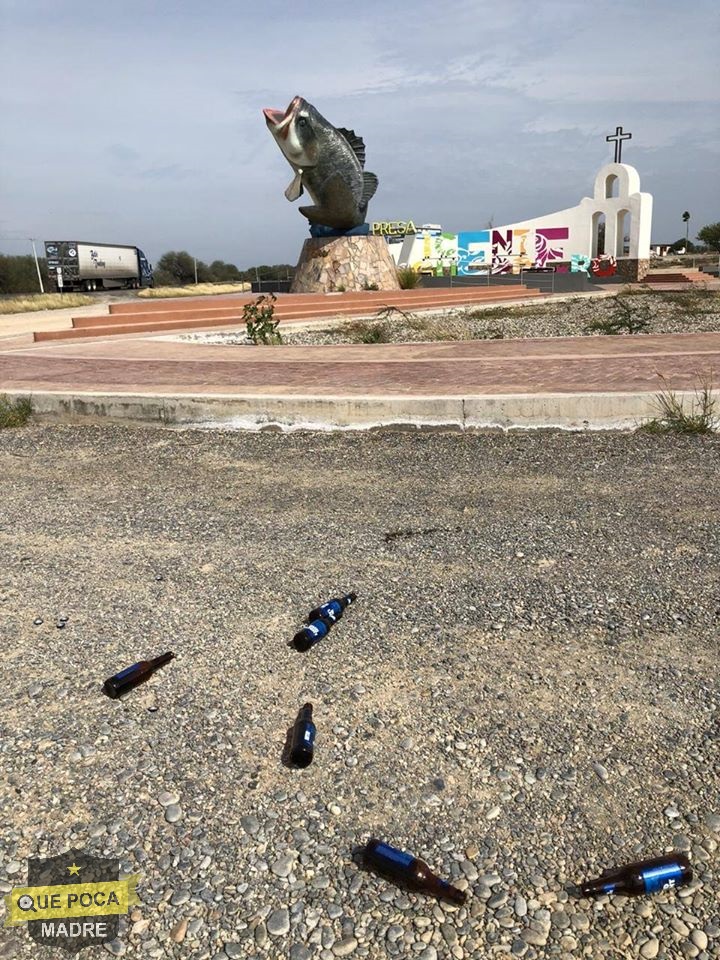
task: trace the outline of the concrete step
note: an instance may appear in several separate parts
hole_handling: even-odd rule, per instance
[[[184,315],[168,317],[143,315],[139,317],[130,315],[114,318],[108,316],[74,318],[72,329],[36,332],[32,335],[35,342],[119,335],[135,333],[162,333],[166,331],[200,329],[243,325],[243,317],[228,310],[228,316],[197,317]],[[537,289],[525,289],[514,286],[510,292],[507,288],[494,290],[492,295],[479,299],[435,297],[422,301],[416,300],[411,304],[403,303],[404,309],[427,310],[458,306],[471,306],[483,303],[501,303],[542,296]],[[279,320],[296,321],[319,319],[339,320],[347,316],[363,316],[377,309],[377,303],[371,305],[367,301],[351,306],[344,303],[341,309],[335,305],[313,308],[303,311],[295,310],[292,315],[276,316]]]
[[[646,284],[671,283],[682,283],[707,282],[708,277],[699,271],[678,271],[649,274],[641,281]]]
[[[396,298],[398,302],[412,302],[416,299],[439,294],[460,298],[469,296],[481,298],[499,289],[507,289],[509,285],[487,286],[470,285],[445,288],[425,288],[421,287],[410,290],[390,291],[365,291],[331,294],[278,294],[275,306],[276,312],[288,304],[297,305],[307,305],[332,301],[337,304],[353,304],[359,301],[365,302],[386,301],[388,297]],[[171,298],[154,301],[135,301],[109,305],[110,315],[125,314],[167,312],[196,312],[207,309],[211,310],[243,307],[247,303],[256,301],[256,295],[239,294],[235,295],[189,298]],[[512,289],[518,290],[518,286],[513,285]]]
[[[383,306],[396,306],[403,310],[422,309],[491,303],[535,297],[541,295],[537,288],[512,287],[508,288],[496,288],[482,296],[467,294],[426,293],[424,297],[415,297],[410,301],[404,299],[400,301],[392,295],[380,299],[338,302],[327,299],[297,304],[275,304],[274,317],[281,320],[300,320],[363,313],[374,313]],[[241,304],[223,308],[205,308],[194,311],[180,310],[128,313],[118,316],[98,315],[73,318],[72,325],[77,329],[111,325],[115,322],[124,324],[163,323],[191,318],[198,320],[213,320],[219,324],[231,320],[243,321]]]

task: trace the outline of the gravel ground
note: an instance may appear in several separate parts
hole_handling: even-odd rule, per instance
[[[397,311],[381,323],[385,342],[498,338],[528,338],[587,335],[587,325],[596,320],[607,320],[624,313],[613,297],[575,297],[570,299],[553,301],[543,300],[527,306],[502,306],[473,310],[464,308],[433,315],[427,313],[405,318]],[[642,332],[651,334],[720,331],[720,291],[692,291],[641,293],[620,296],[635,318],[647,318],[649,324]],[[359,342],[357,333],[353,333],[353,319],[342,323],[302,330],[279,326],[286,344],[326,344]],[[243,344],[247,342],[245,335],[235,332],[179,335],[177,339],[209,343]]]
[[[720,805],[718,640],[720,635],[718,438],[669,438],[638,435],[250,434],[50,424],[0,434],[0,637],[4,668],[0,697],[0,799],[6,824],[0,839],[0,893],[26,881],[27,856],[52,856],[71,848],[118,859],[125,874],[141,872],[140,899],[111,945],[86,949],[82,956],[226,958],[492,958],[720,958]],[[688,851],[696,870],[692,886],[646,898],[575,899],[568,886],[609,866],[673,849]],[[414,852],[470,894],[460,909],[404,890],[358,868],[351,854],[373,834]],[[327,638],[303,656],[286,644],[314,604],[351,588],[359,599]],[[286,730],[305,700],[315,703],[316,761],[302,772],[280,764]],[[170,648],[178,658],[120,702],[100,694],[102,680],[123,666]],[[0,958],[67,958],[67,954],[36,946],[22,928],[0,931]]]

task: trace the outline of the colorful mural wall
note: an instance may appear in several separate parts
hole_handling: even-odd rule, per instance
[[[489,271],[493,274],[511,273],[516,274],[522,269],[544,267],[555,261],[566,259],[564,247],[556,241],[568,240],[569,228],[555,227],[542,228],[508,228],[458,233],[419,231],[415,236],[407,261],[401,260],[414,269],[424,272],[441,274],[449,272],[460,275],[472,275]]]
[[[450,233],[434,228],[423,228],[405,237],[387,238],[395,262],[427,274],[454,274],[465,276],[484,274],[516,274],[527,268],[591,273],[598,277],[612,276],[617,268],[617,258],[648,260],[652,207],[652,196],[640,192],[639,174],[627,164],[614,163],[603,166],[597,173],[592,197],[583,198],[577,206],[533,219],[485,230]]]

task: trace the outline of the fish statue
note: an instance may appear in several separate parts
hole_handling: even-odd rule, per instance
[[[378,179],[375,174],[364,171],[365,147],[363,140],[351,130],[333,127],[309,102],[296,95],[285,112],[268,108],[263,109],[267,127],[296,174],[284,193],[289,201],[295,201],[306,191],[314,205],[299,207],[300,211],[311,223],[339,230],[350,230],[365,222],[368,203],[377,190]]]

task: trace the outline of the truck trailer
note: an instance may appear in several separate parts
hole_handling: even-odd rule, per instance
[[[106,289],[153,287],[152,266],[139,248],[126,245],[113,245],[71,241],[45,241],[45,250],[49,279],[52,288],[60,292],[67,290],[79,290],[92,291]]]

